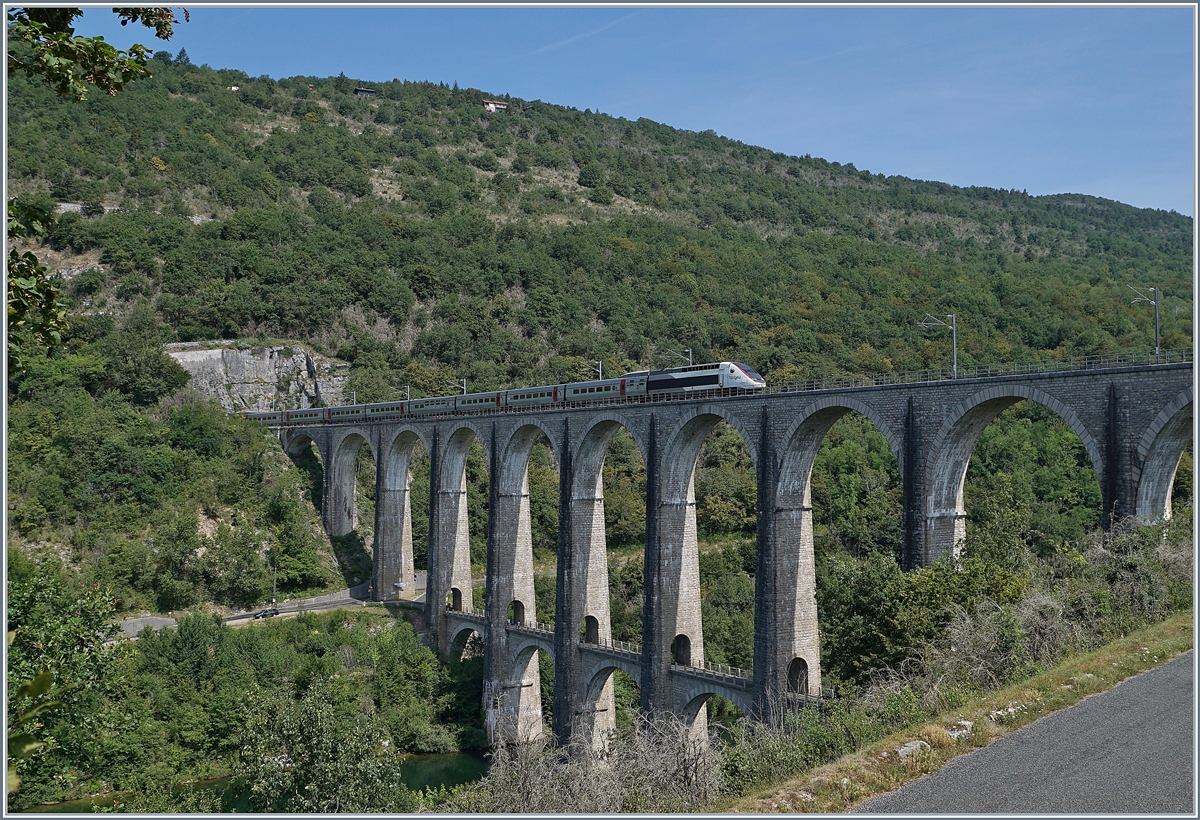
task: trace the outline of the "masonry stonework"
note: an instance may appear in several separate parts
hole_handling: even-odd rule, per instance
[[[344,535],[356,526],[354,466],[358,449],[367,445],[378,463],[373,592],[377,600],[405,600],[415,591],[409,489],[411,456],[419,444],[431,460],[429,547],[425,615],[431,642],[445,653],[465,630],[484,637],[486,715],[495,739],[525,739],[542,732],[537,649],[553,657],[555,677],[553,734],[562,742],[578,732],[598,745],[613,727],[612,672],[622,668],[638,682],[645,711],[674,711],[704,728],[706,699],[716,693],[761,717],[820,693],[820,667],[810,477],[814,460],[827,431],[846,412],[862,413],[882,432],[897,460],[904,483],[904,568],[910,569],[957,555],[965,532],[963,484],[970,455],[983,430],[1004,409],[1021,400],[1037,401],[1057,413],[1081,439],[1101,486],[1106,524],[1132,516],[1148,521],[1169,514],[1172,480],[1192,430],[1193,375],[1191,362],[903,384],[461,416],[280,428],[279,435],[290,453],[314,443],[325,467],[322,521],[330,535]],[[700,605],[694,486],[695,463],[705,438],[722,419],[743,435],[758,477],[754,668],[752,674],[705,665]],[[621,427],[630,433],[640,450],[648,473],[642,646],[614,645],[610,635],[602,464],[611,437]],[[560,473],[557,597],[553,632],[536,624],[527,468],[531,448],[542,439],[556,452]],[[490,488],[487,564],[483,598],[475,597],[467,527],[465,461],[474,440],[489,454]]]

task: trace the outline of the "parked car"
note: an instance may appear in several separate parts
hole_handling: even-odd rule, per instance
[[[262,619],[279,615],[279,610],[275,608],[267,608],[257,613],[252,617],[255,619]]]

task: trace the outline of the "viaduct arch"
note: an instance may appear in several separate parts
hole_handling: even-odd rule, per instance
[[[810,477],[814,458],[827,431],[846,412],[862,413],[881,431],[898,460],[904,485],[903,564],[908,569],[955,555],[962,540],[962,483],[973,446],[988,423],[1007,406],[1027,398],[1055,411],[1081,439],[1100,481],[1107,523],[1132,516],[1147,520],[1169,514],[1171,487],[1179,461],[1192,436],[1192,362],[1097,366],[1041,373],[656,402],[621,401],[609,406],[435,417],[357,425],[283,426],[278,432],[289,453],[314,442],[325,466],[323,522],[331,534],[341,534],[349,522],[345,474],[359,448],[369,446],[378,463],[374,595],[382,601],[410,598],[411,522],[408,512],[408,468],[417,443],[431,462],[429,565],[425,611],[431,641],[444,650],[460,629],[473,628],[485,638],[485,706],[495,739],[527,735],[540,725],[540,695],[532,693],[539,648],[554,659],[553,734],[562,742],[578,731],[598,743],[611,724],[612,669],[623,669],[637,680],[644,710],[676,712],[703,726],[704,702],[717,693],[749,712],[767,718],[777,706],[819,695],[821,677],[815,598]],[[721,419],[731,423],[750,447],[758,484],[753,669],[749,673],[705,663],[698,609],[693,471],[703,439]],[[607,446],[621,427],[632,435],[647,467],[646,570],[642,645],[619,645],[611,639],[601,473]],[[529,450],[543,437],[550,442],[559,466],[559,531],[554,629],[535,624],[528,500]],[[467,450],[476,439],[488,455],[490,482],[486,600],[472,604],[464,472]],[[672,640],[686,636],[690,653],[672,655]],[[521,623],[508,623],[509,607],[516,602],[525,613]],[[457,608],[449,596],[454,588],[463,593]]]

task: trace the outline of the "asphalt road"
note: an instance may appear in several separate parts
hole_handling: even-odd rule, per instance
[[[1194,813],[1193,651],[1173,661],[1128,680],[1105,693],[1092,696],[1067,709],[1049,715],[973,753],[956,758],[935,773],[859,805],[853,812],[878,814],[987,813]]]

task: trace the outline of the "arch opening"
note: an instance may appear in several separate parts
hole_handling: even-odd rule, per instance
[[[899,463],[885,436],[869,418],[854,410],[846,410],[829,426],[820,441],[819,448],[812,462],[809,480],[814,532],[813,546],[816,553],[839,552],[861,559],[874,554],[888,554],[899,564],[903,559],[903,489]]]
[[[482,635],[473,628],[464,627],[459,629],[449,643],[448,657],[453,661],[471,668],[466,673],[478,676],[482,685],[482,664],[484,656],[484,640]],[[452,674],[463,674],[465,670],[458,669],[452,670]]]
[[[758,483],[753,448],[734,421],[714,412],[701,412],[681,425],[664,446],[662,493],[659,511],[660,587],[674,591],[673,600],[661,595],[659,603],[663,621],[658,645],[671,662],[687,666],[702,666],[707,662],[737,667],[752,675],[754,658],[756,531],[758,511]],[[707,710],[702,702],[695,726],[707,725]]]
[[[599,621],[595,616],[589,615],[584,618],[581,630],[581,638],[585,643],[594,644],[598,644],[600,640],[599,635]]]
[[[499,600],[509,599],[522,602],[525,626],[554,621],[556,558],[558,540],[558,463],[545,430],[536,424],[527,424],[516,431],[502,447],[497,478],[497,507],[493,514],[496,539],[495,565],[490,570]]]
[[[613,690],[614,727],[619,730],[629,728],[640,713],[641,697],[640,687],[634,677],[622,669],[614,669],[610,678]]]
[[[728,738],[732,733],[737,723],[746,716],[744,711],[735,702],[717,694],[711,694],[705,703],[708,714],[709,729],[716,731],[720,736]]]
[[[539,648],[536,653],[536,658],[538,673],[539,707],[539,718],[543,732],[549,734],[552,730],[553,713],[554,671],[553,655],[544,649]]]
[[[506,616],[508,623],[517,626],[525,626],[525,608],[523,603],[518,600],[514,600],[509,604]]]
[[[337,485],[331,487],[331,499],[334,503],[330,521],[335,528],[330,534],[338,569],[348,588],[371,581],[374,571],[375,555],[376,461],[370,445],[362,435],[353,434],[344,438],[338,446],[333,459],[332,479]]]
[[[585,433],[574,463],[575,473],[570,502],[574,569],[580,582],[575,585],[577,598],[572,602],[573,611],[581,618],[582,640],[597,644],[613,639],[637,644],[642,641],[646,472],[640,446],[618,418],[601,418]]]
[[[807,695],[809,691],[808,664],[803,657],[795,657],[788,666],[787,675],[787,692],[790,694]]]
[[[683,666],[691,666],[692,662],[691,645],[691,640],[686,634],[679,634],[672,640],[671,649],[671,654],[672,660],[675,664]]]
[[[461,589],[457,587],[452,587],[449,591],[447,597],[447,608],[452,611],[460,612],[463,611],[464,596]]]
[[[557,456],[546,431],[539,426],[530,424],[517,431],[504,450],[499,490],[502,497],[526,497],[528,508],[521,513],[528,518],[529,542],[537,561],[552,560],[557,548],[558,534],[558,500],[559,468]]]
[[[1165,409],[1145,433],[1138,449],[1141,462],[1135,505],[1135,513],[1140,521],[1150,522],[1171,517],[1173,507],[1176,503],[1191,504],[1192,476],[1192,435],[1193,407],[1189,391]]]
[[[411,532],[414,567],[419,574],[428,570],[428,548],[431,474],[428,453],[423,444],[418,442],[411,448],[408,463],[408,494],[411,516]]]
[[[1005,395],[996,395],[1001,388],[993,387],[976,394],[954,407],[931,447],[926,475],[929,486],[925,512],[922,564],[959,556],[969,541],[974,541],[976,555],[988,553],[998,560],[1010,560],[1023,554],[1024,545],[1039,553],[1049,551],[1101,523],[1099,483],[1103,475],[1100,446],[1071,408],[1041,390],[1021,385],[1004,385]],[[972,485],[986,487],[970,511],[964,493],[972,463]],[[1082,475],[1090,470],[1091,480]]]
[[[847,571],[854,577],[881,563],[898,573],[902,556],[902,487],[894,432],[878,424],[882,421],[871,407],[852,399],[822,399],[804,411],[787,434],[774,501],[774,531],[772,547],[777,560],[776,581],[781,604],[769,644],[768,658],[771,686],[786,690],[790,663],[799,656],[814,661],[807,674],[812,687],[818,687],[825,667],[843,680],[860,671],[845,652],[822,659],[817,621],[835,646],[840,635],[863,617],[841,589]]]
[[[462,426],[448,436],[441,451],[440,477],[437,489],[438,519],[432,526],[436,531],[437,556],[427,556],[428,567],[436,569],[437,578],[426,583],[437,584],[442,589],[456,587],[461,591],[463,611],[480,611],[486,595],[486,550],[489,509],[489,481],[487,458],[476,432],[470,426]]]
[[[428,462],[421,439],[413,430],[404,430],[398,434],[387,448],[381,462],[378,490],[374,560],[375,600],[412,600],[418,597],[425,584],[424,571],[428,530]]]
[[[964,556],[980,557],[1005,566],[1021,562],[1025,553],[1045,558],[1064,546],[1081,543],[1104,522],[1103,498],[1097,472],[1083,440],[1053,409],[1032,400],[1002,400],[981,409],[976,419],[965,418],[960,440],[949,441],[954,470],[961,474],[938,474],[957,484],[957,498],[949,498],[955,488],[951,482],[941,487],[942,502],[966,515],[963,536]],[[986,420],[981,429],[973,427]]]
[[[1171,505],[1172,511],[1192,505],[1194,500],[1194,444],[1190,439],[1180,457],[1172,484],[1171,497]]]
[[[581,708],[582,716],[586,718],[583,728],[584,736],[590,738],[594,749],[603,747],[607,735],[614,731],[623,731],[629,729],[640,714],[641,692],[635,678],[624,669],[610,666],[597,669],[587,687],[587,694]]]

